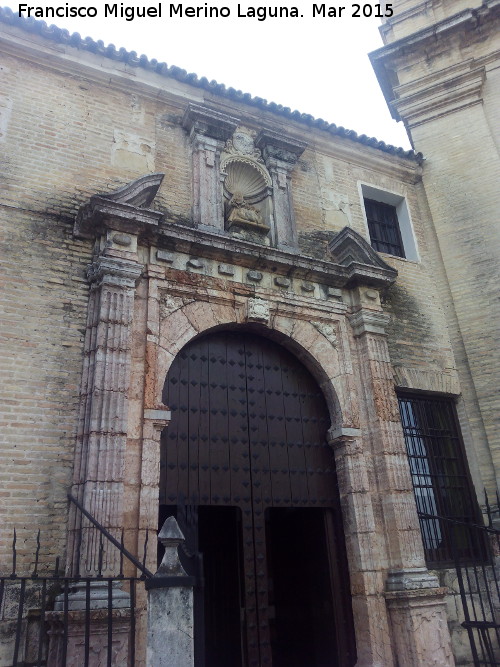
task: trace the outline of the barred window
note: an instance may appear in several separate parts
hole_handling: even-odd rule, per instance
[[[365,198],[364,202],[371,244],[376,251],[385,253],[404,258],[405,254],[396,210],[396,207],[389,204],[370,199]]]
[[[478,560],[486,557],[486,547],[484,541],[475,537],[475,533],[464,524],[480,522],[480,516],[467,465],[454,403],[452,399],[400,394],[399,404],[410,468],[427,564],[440,567],[451,563],[457,558]]]

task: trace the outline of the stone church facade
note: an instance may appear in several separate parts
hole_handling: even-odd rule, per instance
[[[417,151],[406,151],[149,60],[0,11],[1,68],[0,137],[4,159],[2,178],[2,433],[0,575],[45,571],[57,558],[67,577],[136,576],[136,566],[86,521],[68,494],[152,573],[158,569],[156,534],[165,518],[190,505],[200,551],[205,554],[205,661],[207,665],[473,665],[452,560],[454,547],[437,515],[457,524],[484,522],[486,489],[494,515],[498,472],[499,259],[498,196],[498,2],[400,0],[381,29],[385,46],[370,56],[393,115],[405,122]],[[142,588],[133,596],[124,584],[120,592],[93,596],[93,614],[110,610],[133,609],[136,663],[146,664],[148,598]],[[15,640],[9,604],[3,602],[0,659],[6,666],[14,643],[20,657],[34,621]],[[492,573],[495,553],[487,545],[464,555]],[[76,641],[63,661],[49,650],[48,664],[84,664]],[[127,664],[125,639],[114,655],[114,664]]]

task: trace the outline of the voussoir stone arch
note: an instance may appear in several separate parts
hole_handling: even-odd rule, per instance
[[[165,296],[160,307],[161,318],[156,371],[157,384],[156,391],[157,402],[161,404],[164,382],[172,362],[181,349],[197,336],[221,328],[242,328],[254,330],[256,334],[273,339],[291,351],[305,365],[315,378],[324,393],[330,413],[332,425],[346,427],[357,426],[357,411],[353,405],[354,385],[351,373],[346,373],[346,368],[350,368],[350,361],[343,358],[343,347],[339,343],[340,335],[338,323],[333,322],[328,324],[283,316],[276,314],[271,316],[267,325],[258,323],[249,323],[246,318],[245,302],[237,302],[232,304],[195,301],[184,303],[178,298]]]

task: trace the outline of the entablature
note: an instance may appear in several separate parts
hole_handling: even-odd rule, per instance
[[[277,277],[317,282],[335,288],[348,288],[363,285],[380,288],[388,286],[396,280],[397,271],[384,262],[363,238],[351,228],[346,227],[330,242],[328,250],[330,258],[318,259],[232,237],[226,230],[211,231],[166,222],[160,212],[149,208],[163,180],[163,174],[151,174],[143,177],[112,193],[94,195],[80,209],[76,219],[74,230],[75,235],[99,240],[101,252],[112,251],[136,252],[137,245],[154,246],[165,252],[180,252],[192,258],[204,258],[257,271],[268,271]],[[189,268],[196,269],[195,263]]]

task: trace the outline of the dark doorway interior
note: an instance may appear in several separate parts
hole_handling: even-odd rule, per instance
[[[239,667],[242,663],[242,648],[241,615],[242,610],[241,571],[241,513],[238,507],[228,507],[202,506],[199,510],[199,548],[203,556],[204,584],[205,654],[204,659],[205,667]]]
[[[336,649],[336,638],[331,576],[325,527],[325,510],[312,508],[270,508],[267,513],[266,531],[267,535],[270,580],[271,636],[273,667],[332,667]]]

